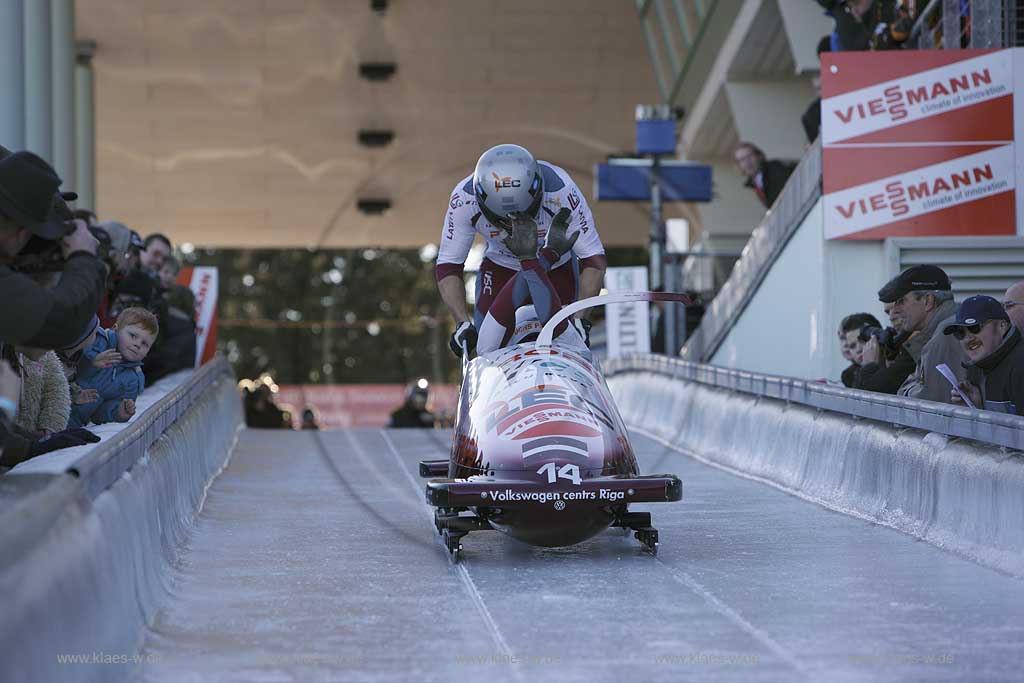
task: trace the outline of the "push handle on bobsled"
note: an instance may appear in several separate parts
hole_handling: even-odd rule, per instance
[[[618,291],[587,298],[563,306],[561,310],[551,317],[542,329],[536,342],[536,347],[551,346],[555,328],[562,322],[581,310],[604,304],[660,301],[681,303],[688,306],[693,302],[688,296],[679,293],[640,291]]]

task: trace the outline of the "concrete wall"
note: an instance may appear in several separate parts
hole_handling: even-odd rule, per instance
[[[762,373],[803,378],[837,378],[846,364],[840,354],[836,331],[842,318],[851,312],[870,312],[887,324],[881,304],[877,301],[877,291],[888,278],[882,242],[841,242],[824,240],[822,205],[819,201],[790,240],[712,359],[711,364]]]

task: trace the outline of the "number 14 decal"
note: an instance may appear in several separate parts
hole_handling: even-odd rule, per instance
[[[571,480],[574,485],[581,485],[581,480],[579,466],[574,464],[566,464],[556,470],[556,463],[549,462],[542,466],[537,472],[537,474],[547,474],[549,484],[555,484],[558,478],[567,479]]]

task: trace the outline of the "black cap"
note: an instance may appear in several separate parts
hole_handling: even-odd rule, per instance
[[[60,239],[69,233],[63,214],[67,207],[63,200],[77,198],[73,193],[59,193],[59,187],[62,181],[53,168],[44,160],[31,152],[21,151],[0,157],[0,210],[21,227],[40,237],[51,240]]]
[[[936,290],[951,291],[951,284],[948,276],[941,268],[931,265],[918,265],[908,268],[885,284],[878,292],[879,300],[884,303],[891,303],[913,291],[932,291]]]
[[[976,295],[966,299],[958,305],[955,321],[943,327],[943,333],[947,335],[951,334],[959,327],[979,325],[989,320],[996,319],[1009,321],[1009,317],[1001,303],[993,297],[982,295]]]

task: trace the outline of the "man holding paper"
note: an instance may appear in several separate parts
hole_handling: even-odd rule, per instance
[[[1012,414],[1024,414],[1024,347],[1019,329],[1013,326],[1002,304],[992,297],[977,294],[965,300],[958,307],[956,319],[943,327],[943,335],[951,335],[958,340],[969,360],[966,364],[967,378],[951,391],[950,401],[955,404],[964,404],[961,392],[976,406],[983,409]]]

